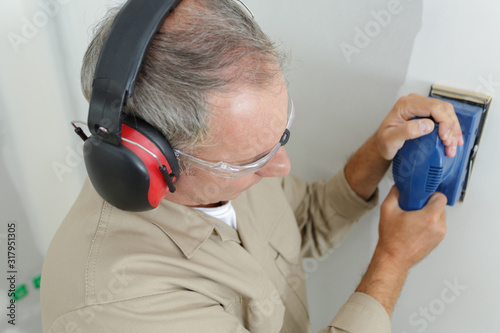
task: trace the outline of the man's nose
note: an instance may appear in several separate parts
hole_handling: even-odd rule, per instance
[[[284,147],[281,147],[276,154],[263,168],[256,172],[256,174],[262,177],[284,177],[289,173],[291,165],[285,149]]]

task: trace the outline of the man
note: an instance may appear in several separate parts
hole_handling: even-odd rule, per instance
[[[290,162],[281,143],[293,118],[294,109],[280,67],[280,55],[255,23],[231,0],[184,0],[168,18],[153,43],[127,111],[146,120],[162,132],[179,152],[182,171],[174,193],[168,193],[156,210],[140,213],[123,212],[101,199],[88,182],[51,243],[42,272],[42,312],[43,332],[311,332],[301,258],[322,255],[342,239],[356,221],[377,202],[377,186],[404,141],[429,133],[435,124],[429,119],[411,120],[417,116],[434,118],[440,125],[439,131],[448,156],[454,156],[458,145],[463,144],[460,127],[450,104],[412,94],[399,100],[374,135],[353,156],[342,170],[329,180],[309,184],[289,174]],[[382,205],[378,244],[366,273],[355,292],[323,332],[390,332],[390,316],[409,269],[428,254],[443,239],[445,232],[444,194],[434,194],[422,211],[404,212],[398,207],[398,190],[393,188]],[[83,93],[89,98],[93,73],[99,52],[116,12],[112,11],[99,27],[85,57],[82,72]]]

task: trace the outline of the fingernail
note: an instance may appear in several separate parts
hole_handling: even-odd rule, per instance
[[[422,133],[426,133],[430,131],[431,130],[431,126],[430,125],[427,121],[420,121],[420,130]]]
[[[450,154],[453,156],[457,155],[456,154],[457,148],[456,146],[452,146],[448,149],[450,149]]]

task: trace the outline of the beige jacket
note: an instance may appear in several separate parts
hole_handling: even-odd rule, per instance
[[[338,243],[365,212],[376,204],[376,198],[368,203],[356,196],[345,179],[342,171],[327,182],[318,182],[308,185],[301,179],[291,176],[281,179],[265,179],[245,192],[233,202],[238,224],[237,231],[222,222],[194,209],[164,200],[158,208],[149,212],[135,213],[121,211],[102,200],[87,181],[75,204],[58,230],[50,246],[44,264],[41,283],[43,333],[106,332],[244,333],[303,333],[311,331],[301,259],[305,257],[320,256]],[[390,320],[385,310],[376,300],[365,294],[355,292],[323,332],[390,333]]]

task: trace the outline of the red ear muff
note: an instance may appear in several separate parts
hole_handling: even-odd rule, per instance
[[[122,145],[114,145],[106,142],[95,136],[90,137],[84,144],[86,166],[92,183],[97,192],[107,201],[118,208],[131,211],[140,211],[149,210],[157,207],[170,188],[172,193],[175,189],[173,185],[177,179],[179,171],[178,163],[174,153],[168,141],[152,127],[140,119],[128,117],[122,125]]]
[[[136,154],[141,160],[147,168],[149,176],[149,181],[148,200],[152,206],[156,207],[169,190],[168,182],[161,171],[161,167],[165,167],[166,173],[170,178],[170,182],[175,183],[176,177],[171,168],[168,161],[158,147],[150,141],[142,134],[136,130],[124,124],[122,126],[122,144]],[[176,188],[172,188],[171,191],[174,192]]]
[[[177,180],[177,176],[179,175],[179,167],[177,159],[173,149],[168,141],[164,136],[148,123],[137,117],[124,114],[122,118],[122,124],[127,125],[122,127],[122,138],[126,138],[122,144],[126,143],[137,148],[141,148],[143,152],[154,158],[160,167],[160,170],[164,178],[171,193],[175,192],[174,184]],[[146,144],[142,146],[141,141]]]

